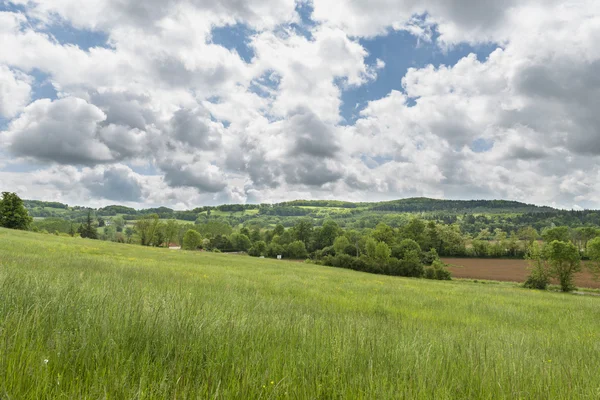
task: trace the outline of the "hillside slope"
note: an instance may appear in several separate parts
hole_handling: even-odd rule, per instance
[[[436,282],[385,277],[295,263],[229,255],[173,251],[0,229],[0,391],[2,397],[47,399],[62,398],[360,398],[371,399],[424,398],[596,398],[599,385],[600,354],[599,350],[600,310],[597,298],[535,292],[504,285],[481,285],[456,282]]]

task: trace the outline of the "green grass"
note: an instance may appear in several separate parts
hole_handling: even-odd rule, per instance
[[[436,399],[596,399],[600,397],[600,298],[530,291],[506,285],[485,285],[463,282],[436,282],[377,276],[298,263],[209,253],[190,253],[14,231],[0,230],[0,398],[5,399],[185,399],[207,398],[272,399],[388,399],[411,398]]]

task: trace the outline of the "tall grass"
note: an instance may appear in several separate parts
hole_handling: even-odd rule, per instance
[[[460,282],[436,282],[378,276],[296,263],[217,254],[182,252],[28,233],[0,230],[0,399],[108,398],[113,399],[237,398],[252,399],[290,398],[295,399],[395,399],[402,398],[535,399],[600,398],[600,298],[537,292],[506,285],[482,285]]]

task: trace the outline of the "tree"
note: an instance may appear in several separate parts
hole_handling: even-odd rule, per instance
[[[588,266],[589,266],[596,279],[600,276],[600,237],[597,237],[589,241],[588,241],[586,249],[586,254],[589,258],[591,262]]]
[[[97,229],[94,224],[91,214],[91,210],[88,210],[88,211],[85,223],[80,226],[80,230],[79,232],[81,237],[84,238],[94,239],[98,239],[98,236]]]
[[[342,254],[346,253],[347,248],[352,246],[349,241],[347,237],[343,236],[340,236],[335,239],[333,245],[336,254]]]
[[[305,218],[300,221],[294,226],[293,231],[293,235],[295,239],[303,242],[306,248],[308,244],[312,234],[313,228],[313,222],[309,219]]]
[[[424,268],[420,258],[420,254],[413,250],[408,250],[405,254],[402,260],[400,260],[401,270],[400,275],[408,277],[419,277],[423,276],[424,272]]]
[[[0,200],[0,227],[3,227],[11,229],[26,230],[28,229],[33,220],[26,209],[22,200],[16,193],[4,192],[2,194],[2,200]]]
[[[132,237],[134,234],[134,229],[130,227],[126,227],[124,231],[127,238],[127,242],[130,243],[131,243],[132,239]]]
[[[558,226],[560,227],[546,228],[542,233],[542,238],[546,243],[550,243],[554,241],[569,242],[570,240],[570,235],[569,228],[565,226]]]
[[[421,246],[425,241],[425,237],[426,225],[421,219],[417,218],[413,218],[402,230],[403,236],[406,239],[411,239],[420,244]]]
[[[105,227],[102,236],[102,240],[109,241],[116,241],[116,228],[112,225]]]
[[[376,242],[376,240],[372,238],[368,238],[365,245],[366,254],[369,258],[374,259],[376,255],[377,240]]]
[[[550,282],[550,272],[543,255],[541,247],[537,242],[533,242],[526,256],[530,267],[530,274],[524,284],[524,287],[532,289],[546,290],[547,287]]]
[[[253,245],[248,251],[248,254],[251,256],[258,257],[266,255],[267,251],[267,246],[265,242],[263,241],[256,241]]]
[[[305,245],[303,241],[298,240],[289,244],[286,248],[286,252],[287,256],[293,259],[303,259],[307,257],[308,255]]]
[[[387,264],[390,258],[391,254],[391,250],[389,246],[384,242],[380,242],[376,244],[375,252],[375,256],[374,258],[378,261],[383,264]]]
[[[246,252],[251,248],[252,244],[249,238],[245,234],[239,233],[235,233],[230,236],[230,240],[234,251],[241,252]]]
[[[336,238],[340,233],[340,227],[334,220],[328,220],[324,222],[322,227],[315,236],[316,236],[316,248],[319,249],[333,245]]]
[[[143,246],[150,246],[155,238],[156,229],[158,228],[159,220],[159,216],[156,214],[149,214],[136,221],[135,229],[140,237],[142,247]]]
[[[392,251],[392,255],[396,258],[400,259],[404,258],[404,254],[408,251],[415,251],[419,254],[421,254],[421,249],[419,245],[415,240],[411,239],[403,239],[398,245],[393,247]]]
[[[170,219],[165,223],[164,227],[165,239],[166,247],[169,247],[170,245],[176,237],[178,233],[179,229],[179,225],[176,220]]]
[[[106,226],[106,222],[105,221],[102,217],[98,217],[98,227],[104,227]]]
[[[570,242],[566,243],[561,241],[555,240],[545,246],[544,252],[549,263],[551,276],[557,278],[563,292],[568,292],[574,290],[573,277],[575,273],[581,271],[581,264],[580,253],[574,244]]]
[[[536,240],[538,239],[539,235],[536,229],[530,226],[529,226],[519,229],[519,230],[517,234],[520,239],[525,241],[530,245]]]
[[[284,226],[281,224],[277,224],[274,229],[273,232],[273,236],[277,235],[278,236],[284,235],[283,234],[285,230]]]
[[[159,221],[154,232],[153,238],[152,239],[151,244],[156,247],[160,247],[165,243],[166,239],[165,225],[164,223]],[[168,246],[168,241],[167,243],[167,248]]]
[[[394,245],[395,237],[394,230],[389,226],[384,223],[379,223],[373,231],[372,235],[375,240],[379,242],[383,242],[390,246]]]
[[[117,216],[113,218],[112,219],[112,223],[115,227],[117,232],[122,232],[125,225],[125,221],[123,217],[121,216]]]
[[[182,248],[185,250],[195,250],[201,246],[202,240],[202,236],[195,230],[190,229],[184,234],[183,239]]]

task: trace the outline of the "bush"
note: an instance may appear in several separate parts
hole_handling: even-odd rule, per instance
[[[534,242],[526,257],[530,265],[530,274],[524,284],[525,288],[542,290],[546,290],[550,282],[550,272],[543,258],[542,252],[537,242]]]
[[[436,261],[440,259],[438,254],[436,250],[432,248],[427,252],[423,252],[422,255],[421,260],[424,265],[431,265]]]
[[[293,259],[305,259],[308,255],[304,242],[299,240],[291,243],[286,246],[285,250],[285,254],[289,257]]]
[[[392,256],[398,259],[403,259],[405,255],[408,251],[415,251],[420,254],[421,253],[421,249],[419,245],[415,240],[410,239],[406,239],[401,241],[398,245],[393,247],[392,252]]]
[[[424,272],[423,266],[421,262],[420,255],[416,250],[410,250],[405,253],[404,257],[400,263],[400,275],[408,277],[422,277]]]
[[[354,261],[354,257],[351,256],[346,254],[339,254],[331,258],[331,263],[333,264],[332,266],[340,268],[353,269],[352,266]]]
[[[448,270],[443,262],[439,260],[435,260],[430,267],[425,268],[424,272],[424,276],[426,279],[437,280],[451,280],[451,274]]]
[[[279,255],[283,255],[284,251],[285,251],[283,247],[283,246],[280,245],[275,243],[270,243],[267,249],[267,256],[274,258],[278,256]]]
[[[254,243],[254,244],[248,251],[249,256],[258,257],[265,255],[267,251],[267,246],[265,242],[263,241],[258,241]]]
[[[183,238],[183,243],[182,248],[185,250],[195,250],[200,247],[202,242],[202,238],[200,234],[196,231],[191,229],[189,229],[185,234]]]

